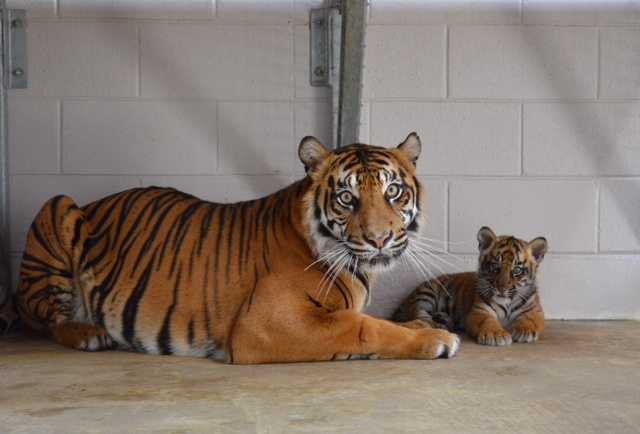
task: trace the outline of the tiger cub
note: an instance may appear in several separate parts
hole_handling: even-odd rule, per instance
[[[544,315],[540,301],[536,279],[537,270],[547,251],[547,240],[541,236],[529,242],[510,236],[497,236],[489,227],[482,227],[477,234],[479,245],[478,271],[446,275],[423,283],[412,292],[395,313],[393,319],[398,322],[422,321],[439,328],[464,330],[480,344],[502,346],[517,342],[533,342],[538,339],[544,327]]]

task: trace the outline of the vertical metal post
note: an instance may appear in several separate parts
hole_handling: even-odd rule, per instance
[[[9,237],[8,188],[7,127],[7,86],[5,65],[7,64],[7,48],[6,33],[9,28],[9,12],[6,7],[6,0],[0,0],[0,15],[1,13],[0,23],[1,27],[0,36],[0,306],[10,293],[11,282],[9,260]]]
[[[312,86],[332,87],[333,146],[338,147],[357,142],[359,137],[365,32],[368,0],[342,0],[333,2],[331,7],[311,10],[310,15],[310,81]]]
[[[341,0],[342,23],[340,61],[339,100],[338,131],[338,147],[358,142],[359,138],[361,105],[361,100],[366,21],[367,0]]]

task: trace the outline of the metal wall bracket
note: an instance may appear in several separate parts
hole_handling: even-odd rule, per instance
[[[27,70],[26,35],[26,15],[25,10],[17,9],[4,9],[2,12],[3,45],[5,49],[5,68],[4,72],[5,82],[5,87],[11,89],[20,89],[27,88],[28,83]]]
[[[357,142],[359,136],[364,45],[365,23],[367,0],[342,0],[334,7],[312,9],[310,13],[310,81],[312,86],[332,87],[333,145],[338,147]]]

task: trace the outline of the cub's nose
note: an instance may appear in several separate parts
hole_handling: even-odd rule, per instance
[[[378,249],[382,249],[388,244],[392,237],[391,231],[387,231],[383,234],[378,236],[370,234],[364,236],[365,241],[369,244]]]

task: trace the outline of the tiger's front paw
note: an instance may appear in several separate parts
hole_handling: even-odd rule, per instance
[[[534,329],[523,327],[514,327],[512,334],[513,341],[519,343],[531,343],[537,341],[540,333]]]
[[[460,346],[460,338],[455,334],[443,330],[435,329],[422,329],[418,330],[418,334],[419,347],[417,357],[423,359],[451,358],[456,355]]]
[[[477,337],[477,343],[484,345],[495,346],[504,346],[512,344],[512,336],[506,331],[502,329],[491,329],[489,330],[481,330]]]

